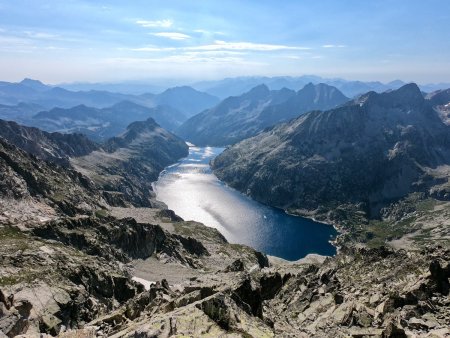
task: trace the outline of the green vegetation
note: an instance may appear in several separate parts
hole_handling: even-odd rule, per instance
[[[20,239],[26,237],[24,233],[18,228],[16,227],[7,226],[3,227],[0,227],[0,240]]]
[[[95,211],[95,216],[98,218],[104,218],[108,216],[109,214],[107,210],[105,209],[100,209]]]

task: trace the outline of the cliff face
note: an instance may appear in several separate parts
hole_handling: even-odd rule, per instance
[[[25,225],[30,220],[42,219],[46,220],[54,217],[58,214],[73,216],[79,214],[92,214],[96,208],[102,208],[104,202],[90,181],[74,170],[66,168],[38,159],[34,156],[19,149],[0,137],[0,201],[3,215],[0,223],[9,224],[13,222],[19,222]]]
[[[450,164],[450,130],[441,120],[436,112],[424,98],[416,85],[411,84],[392,92],[378,94],[371,92],[339,108],[323,112],[311,112],[289,122],[280,125],[229,148],[214,160],[213,167],[217,176],[235,188],[264,203],[291,210],[300,209],[315,210],[321,206],[328,208],[346,204],[353,204],[371,216],[377,216],[381,208],[413,191],[428,191],[431,178],[427,169]]]
[[[74,157],[86,155],[99,148],[99,145],[91,141],[82,134],[71,134],[49,133],[36,128],[22,126],[14,122],[0,120],[0,135],[9,142],[41,159],[68,166],[69,162],[69,157]]]
[[[265,128],[281,122],[289,120],[311,110],[331,109],[349,100],[336,88],[323,84],[309,84],[297,92],[285,88],[280,90],[269,90],[267,86],[261,85],[240,96],[227,98],[216,106],[191,118],[178,128],[177,134],[197,145],[225,146],[255,135]]]

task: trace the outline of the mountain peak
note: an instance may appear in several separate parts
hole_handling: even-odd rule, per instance
[[[263,84],[261,84],[251,89],[251,90],[246,94],[253,97],[256,96],[268,95],[270,92],[270,90],[267,85]]]
[[[28,78],[24,78],[19,84],[23,85],[29,88],[40,91],[49,89],[49,87],[41,82],[41,81]]]
[[[30,84],[44,85],[41,81],[28,78],[24,78],[20,83],[21,84],[27,85]]]
[[[396,90],[386,93],[380,95],[385,95],[390,98],[393,102],[407,106],[416,106],[422,104],[425,100],[422,93],[416,83],[410,83],[403,86]]]
[[[379,94],[373,91],[367,93],[356,100],[361,104],[375,104],[388,107],[394,106],[413,107],[417,107],[422,105],[425,99],[417,84],[413,83],[410,83],[403,86],[396,90],[389,91]]]

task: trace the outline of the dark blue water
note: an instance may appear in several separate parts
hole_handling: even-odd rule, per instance
[[[198,147],[191,147],[189,156],[164,171],[154,186],[158,199],[164,202],[179,215],[186,220],[194,220],[216,228],[232,243],[246,244],[267,254],[280,257],[289,260],[296,260],[304,257],[310,253],[325,255],[334,255],[337,250],[328,242],[336,236],[336,232],[332,226],[299,217],[291,216],[280,210],[266,206],[255,201],[222,183],[212,172],[208,162],[222,152],[224,148]]]

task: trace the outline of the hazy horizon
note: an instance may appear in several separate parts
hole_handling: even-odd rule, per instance
[[[241,76],[297,76],[312,74],[327,78],[340,78],[351,80],[390,82],[397,79],[424,84],[450,82],[450,33],[447,26],[450,21],[450,2],[442,0],[420,1],[392,1],[386,0],[369,3],[352,0],[338,3],[330,0],[317,3],[306,3],[292,0],[277,4],[269,1],[188,2],[179,0],[161,4],[156,1],[135,1],[131,4],[118,1],[93,1],[73,0],[64,2],[19,0],[12,2],[0,0],[0,64],[1,80],[17,82],[24,78],[32,78],[51,84],[80,82],[101,83],[166,81],[186,84],[201,80],[212,80]]]

